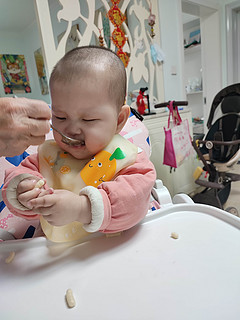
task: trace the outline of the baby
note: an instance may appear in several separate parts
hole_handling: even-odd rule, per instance
[[[76,240],[90,232],[100,231],[104,233],[113,233],[128,229],[137,224],[148,212],[151,191],[156,178],[155,170],[146,153],[124,138],[119,134],[129,117],[130,109],[125,103],[126,91],[126,73],[123,63],[115,53],[105,48],[88,46],[75,48],[66,54],[55,66],[50,77],[50,88],[52,104],[52,122],[54,129],[54,140],[47,141],[39,147],[38,154],[28,156],[17,168],[9,169],[6,173],[3,191],[3,198],[10,211],[16,215],[28,219],[40,219],[42,230],[49,239],[60,242],[65,241]],[[76,140],[75,144],[70,144],[62,137],[61,133]],[[44,179],[44,185],[36,184],[40,179]]]

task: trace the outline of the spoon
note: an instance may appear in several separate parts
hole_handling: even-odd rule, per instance
[[[51,128],[57,132],[62,136],[62,140],[61,141],[66,144],[72,146],[76,145],[80,145],[82,144],[80,140],[74,139],[67,136],[61,132],[52,125],[52,120],[50,120],[50,124]]]

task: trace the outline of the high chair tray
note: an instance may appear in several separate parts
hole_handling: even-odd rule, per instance
[[[90,236],[85,243],[57,244],[52,243],[43,238],[37,238],[29,240],[8,241],[0,243],[0,316],[2,320],[29,319],[67,319],[142,320],[160,319],[184,320],[221,319],[238,320],[240,312],[240,219],[221,210],[206,205],[190,204],[177,204],[167,206],[146,217],[139,225],[114,237],[107,237],[101,234]],[[65,300],[65,292],[71,288],[77,305],[69,310]],[[6,264],[5,260],[13,250],[16,254],[11,263]],[[176,240],[172,236],[173,232],[179,236]]]

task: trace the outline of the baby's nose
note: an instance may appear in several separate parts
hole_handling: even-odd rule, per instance
[[[81,127],[79,123],[72,123],[68,126],[67,130],[68,134],[75,136],[73,135],[78,135],[82,133]]]

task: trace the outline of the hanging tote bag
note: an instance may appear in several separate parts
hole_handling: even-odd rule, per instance
[[[173,101],[171,101],[168,107],[170,111],[168,119],[168,126],[166,129],[164,126],[165,140],[164,153],[164,157],[163,164],[175,168],[179,167],[187,157],[188,157],[193,153],[193,149],[190,136],[188,120],[186,118],[183,122],[178,111],[178,107],[173,108]]]

